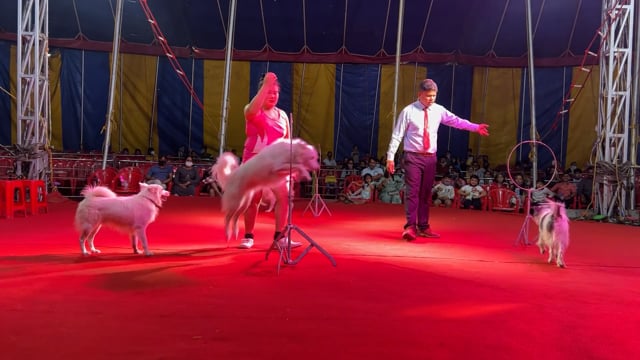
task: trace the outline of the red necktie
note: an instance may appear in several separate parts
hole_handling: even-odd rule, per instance
[[[428,152],[430,148],[430,142],[428,128],[428,113],[427,108],[424,108],[424,121],[423,140],[424,152]]]

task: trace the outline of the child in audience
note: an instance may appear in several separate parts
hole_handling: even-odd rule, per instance
[[[401,204],[402,202],[402,198],[401,194],[404,188],[404,182],[402,177],[399,173],[391,174],[387,171],[385,171],[385,175],[378,185],[376,189],[380,192],[378,197],[382,203]]]
[[[446,207],[450,207],[453,202],[455,194],[455,190],[450,175],[446,174],[443,177],[440,183],[439,183],[432,188],[432,192],[434,195],[433,205],[438,206],[441,204],[445,204]]]
[[[460,196],[463,200],[462,204],[464,209],[467,209],[471,207],[476,210],[482,210],[482,198],[486,196],[487,194],[483,187],[479,183],[479,177],[476,175],[471,175],[469,179],[469,183],[463,186],[459,191]]]

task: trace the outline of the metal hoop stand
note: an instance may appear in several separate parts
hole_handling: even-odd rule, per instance
[[[524,188],[517,184],[512,177],[509,165],[511,162],[511,158],[516,149],[520,148],[523,145],[528,143],[535,144],[539,144],[545,147],[551,154],[555,163],[557,163],[555,155],[550,147],[542,142],[535,140],[525,140],[527,141],[522,141],[513,147],[507,159],[507,174],[512,184],[519,189],[527,192],[527,197],[526,206],[524,210],[526,214],[525,219],[517,238],[514,243],[514,245],[522,245],[526,246],[531,244],[529,240],[529,223],[534,220],[530,213],[531,207],[531,194],[537,184],[532,184],[532,188]],[[546,188],[553,180],[556,174],[556,168],[554,168],[553,176],[544,185]],[[537,155],[536,160],[537,162]]]

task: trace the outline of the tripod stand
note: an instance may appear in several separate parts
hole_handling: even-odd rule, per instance
[[[531,205],[531,193],[533,189],[527,189],[527,199],[525,209],[526,215],[525,219],[518,236],[515,241],[513,245],[522,245],[527,246],[532,244],[529,241],[529,225],[532,220],[533,222],[533,218],[530,213]]]
[[[311,199],[303,212],[303,216],[309,209],[314,217],[318,217],[325,209],[330,216],[332,215],[326,204],[319,193],[319,189],[317,172],[313,172],[313,185],[314,189],[313,191],[313,195]]]
[[[289,139],[290,144],[289,161],[289,175],[287,179],[288,189],[288,205],[287,224],[280,237],[275,239],[265,255],[265,260],[267,260],[269,255],[272,250],[278,250],[279,256],[277,267],[277,273],[280,273],[281,264],[290,265],[295,265],[299,263],[305,255],[315,247],[326,257],[327,257],[333,266],[337,265],[333,257],[307,234],[298,227],[292,223],[293,203],[293,182],[294,180],[292,175],[293,171],[292,167],[293,153],[293,139],[291,136]],[[296,258],[292,258],[291,249],[293,232],[297,232],[301,236],[308,242],[307,246]],[[293,120],[293,115],[290,113],[290,129],[292,128]],[[286,239],[286,244],[282,245],[278,242],[283,238]]]

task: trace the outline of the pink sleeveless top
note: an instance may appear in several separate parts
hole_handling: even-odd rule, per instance
[[[246,161],[253,157],[265,147],[277,140],[283,138],[288,139],[290,135],[288,118],[285,112],[277,108],[279,115],[277,119],[270,119],[262,109],[255,117],[246,119],[246,138],[244,146],[242,162]]]

